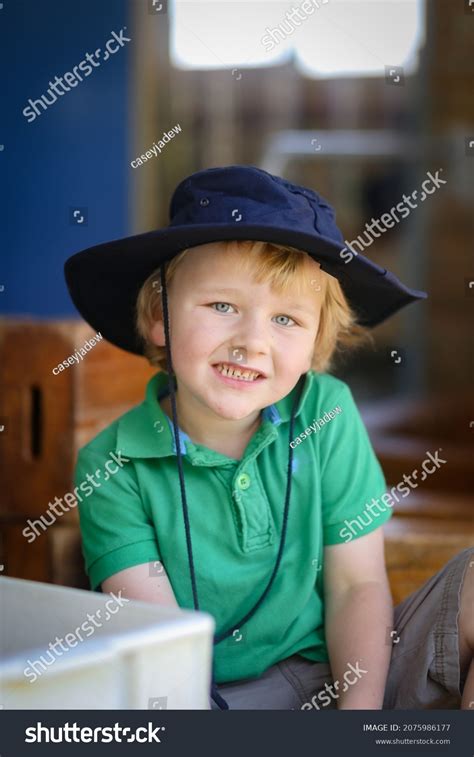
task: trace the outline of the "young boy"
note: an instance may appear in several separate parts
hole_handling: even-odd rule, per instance
[[[122,590],[125,597],[210,612],[216,620],[212,696],[212,708],[251,709],[388,709],[474,707],[474,619],[474,549],[464,550],[393,611],[384,558],[383,524],[392,515],[385,480],[348,385],[328,373],[335,352],[365,340],[371,327],[425,293],[412,290],[360,254],[345,266],[343,236],[335,224],[334,211],[317,193],[250,166],[232,166],[193,173],[176,188],[171,203],[168,228],[105,244],[74,255],[66,264],[66,277],[72,298],[84,318],[111,343],[146,357],[161,370],[148,383],[145,401],[115,421],[80,451],[75,484],[98,479],[79,505],[83,550],[92,589],[107,592]],[[120,465],[99,480],[109,453],[119,456]]]

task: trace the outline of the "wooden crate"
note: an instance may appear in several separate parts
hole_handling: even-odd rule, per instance
[[[77,508],[72,508],[30,544],[21,532],[29,519],[37,518],[47,510],[49,502],[72,491],[74,470],[78,449],[119,416],[144,399],[146,382],[157,371],[144,359],[121,350],[102,340],[93,346],[79,363],[75,363],[56,375],[51,371],[95,336],[91,328],[81,320],[69,320],[42,322],[27,320],[0,320],[0,427],[4,427],[0,434],[0,523],[2,530],[0,561],[6,565],[6,573],[11,576],[74,585],[84,585],[79,539]]]

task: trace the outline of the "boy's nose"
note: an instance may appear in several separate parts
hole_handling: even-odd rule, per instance
[[[253,319],[240,324],[233,334],[232,340],[233,350],[235,346],[242,351],[246,351],[247,362],[251,362],[251,356],[268,353],[271,343],[271,337],[268,329],[257,319]]]

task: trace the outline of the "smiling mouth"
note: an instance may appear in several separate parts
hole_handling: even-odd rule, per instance
[[[226,363],[219,363],[214,366],[223,376],[243,381],[252,382],[259,378],[264,378],[263,374],[251,370],[233,366]]]

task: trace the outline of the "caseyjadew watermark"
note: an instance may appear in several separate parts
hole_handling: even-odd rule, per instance
[[[84,346],[80,348],[74,354],[70,356],[64,361],[52,369],[52,374],[57,375],[75,363],[79,364],[79,357],[82,362],[84,356],[103,338],[100,332],[97,332],[94,337],[84,343]]]
[[[162,138],[158,140],[158,144],[154,142],[152,147],[143,154],[135,159],[131,161],[130,165],[135,168],[141,165],[161,153],[162,149],[164,149],[166,143],[170,142],[182,129],[179,123],[168,132],[163,132]]]
[[[315,418],[312,424],[308,427],[292,441],[291,440],[290,445],[293,449],[302,442],[305,438],[313,433],[319,432],[321,428],[335,418],[339,414],[343,411],[340,406],[336,406],[331,410],[324,413],[322,417],[317,420]]]

